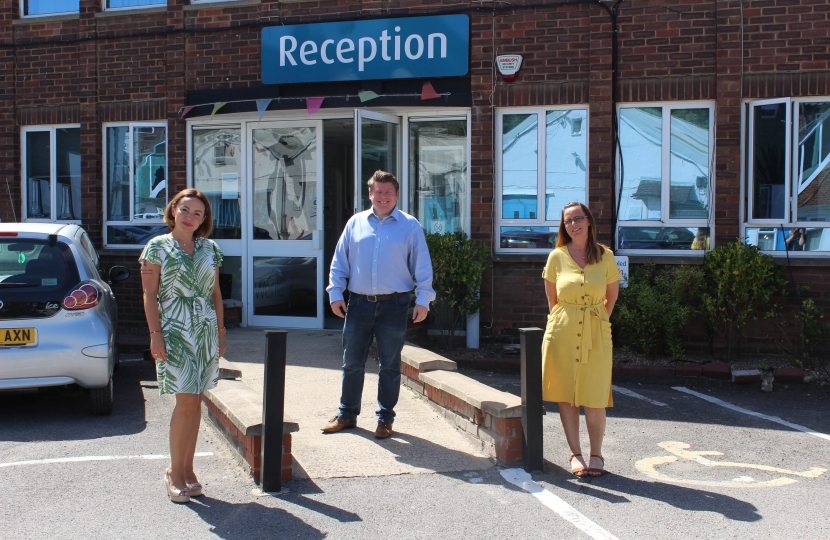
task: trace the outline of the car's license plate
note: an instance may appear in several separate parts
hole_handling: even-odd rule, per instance
[[[36,328],[0,328],[0,345],[23,345],[36,343]]]

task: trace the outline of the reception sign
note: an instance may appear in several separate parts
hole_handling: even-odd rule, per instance
[[[467,74],[469,50],[469,19],[467,15],[453,15],[355,21],[267,27],[262,30],[262,83],[267,84],[283,84],[317,82],[462,76]]]

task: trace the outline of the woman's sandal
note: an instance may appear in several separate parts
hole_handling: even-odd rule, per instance
[[[586,469],[587,476],[593,477],[597,477],[602,476],[606,472],[604,469],[604,460],[603,456],[599,455],[591,455],[591,458],[599,458],[602,462],[602,468],[594,468],[590,467]]]
[[[188,490],[190,494],[190,497],[198,497],[203,494],[202,489],[202,485],[198,482],[191,483],[187,482]]]
[[[571,472],[573,475],[581,478],[587,476],[588,468],[579,466],[574,469],[571,463],[575,457],[582,457],[582,454],[575,454],[571,453],[569,459],[569,464],[571,464],[572,468]]]
[[[186,503],[190,502],[190,492],[188,488],[180,489],[174,486],[167,472],[163,478],[167,491],[168,496],[172,502],[179,503]]]

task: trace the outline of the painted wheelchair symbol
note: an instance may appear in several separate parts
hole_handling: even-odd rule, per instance
[[[656,480],[674,483],[713,487],[776,487],[796,483],[797,479],[791,477],[816,478],[827,472],[827,469],[812,467],[806,471],[795,471],[769,466],[744,463],[715,461],[708,459],[703,456],[723,456],[723,452],[711,451],[690,451],[691,445],[682,442],[672,441],[665,441],[657,445],[673,455],[652,457],[643,459],[637,462],[635,466],[642,473]],[[658,471],[657,467],[677,462],[680,458],[693,461],[708,467],[727,467],[743,469],[750,469],[787,475],[767,481],[756,481],[747,476],[741,476],[728,481],[699,480],[675,478]]]

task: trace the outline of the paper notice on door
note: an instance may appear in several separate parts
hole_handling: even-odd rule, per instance
[[[222,199],[239,199],[239,181],[237,173],[222,173]]]

